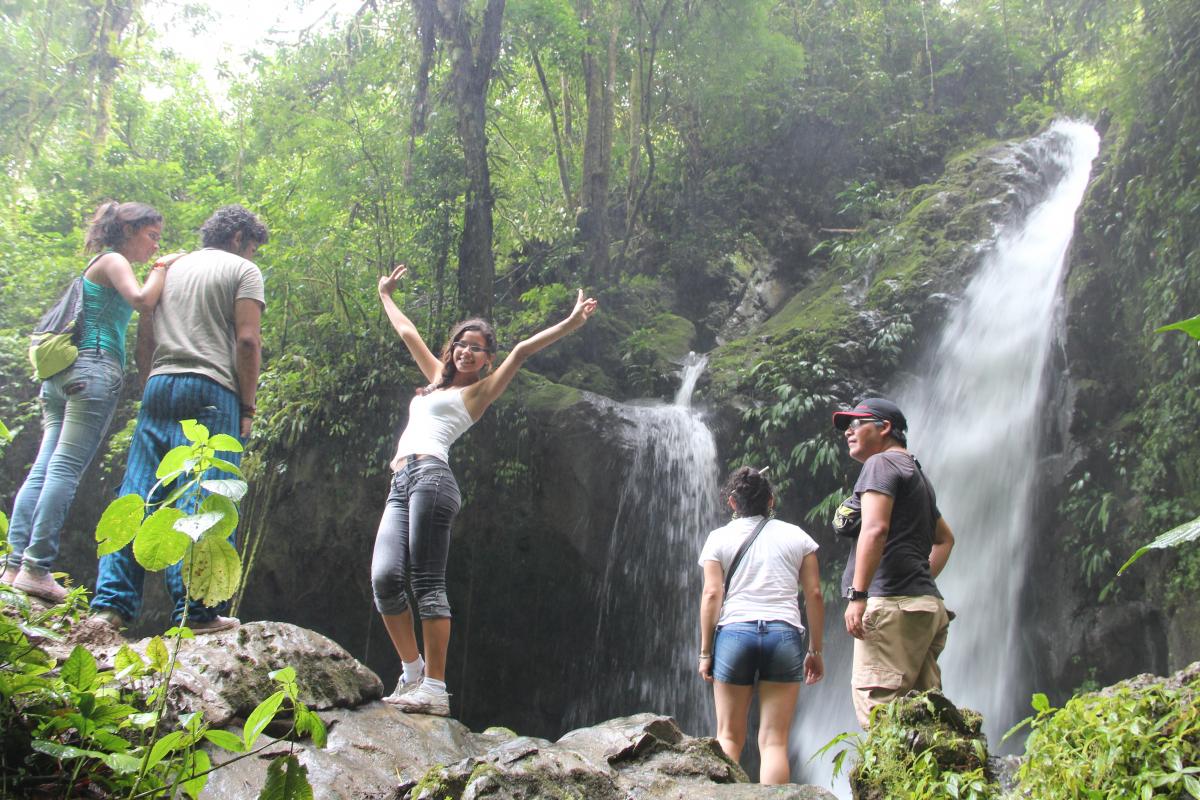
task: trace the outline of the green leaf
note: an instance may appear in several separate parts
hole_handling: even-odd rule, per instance
[[[137,771],[140,765],[140,759],[136,757],[122,753],[110,753],[104,756],[103,761],[113,772],[124,775],[131,774]]]
[[[132,666],[136,670],[145,668],[146,664],[140,655],[127,645],[122,645],[114,657],[114,667],[119,671]]]
[[[2,511],[0,511],[0,539],[6,538],[9,530],[9,521],[7,515]]]
[[[145,516],[145,502],[139,495],[130,494],[121,497],[110,503],[103,513],[96,527],[95,538],[98,543],[97,552],[98,557],[119,551],[134,539]]]
[[[170,476],[176,475],[195,466],[196,460],[193,456],[194,454],[193,447],[189,445],[179,445],[166,453],[160,463],[155,474],[160,481]]]
[[[204,536],[189,549],[184,557],[183,578],[191,597],[209,606],[213,606],[231,598],[236,591],[241,577],[241,562],[238,553],[226,539],[214,536]]]
[[[224,496],[235,502],[240,501],[246,494],[249,485],[244,481],[233,479],[215,479],[201,481],[201,488],[211,493]]]
[[[315,746],[319,748],[325,748],[327,741],[327,733],[326,728],[318,715],[301,704],[295,708],[295,728],[298,733],[310,735]]]
[[[218,523],[206,532],[205,536],[226,539],[233,533],[239,523],[239,515],[237,507],[233,500],[221,494],[211,494],[204,498],[197,510],[201,513],[217,513],[222,515]]]
[[[158,510],[143,522],[134,540],[134,555],[139,564],[147,570],[154,571],[161,570],[178,562],[184,555],[191,541],[186,535],[174,530],[174,523],[184,516],[184,512],[176,508],[166,507]]]
[[[237,452],[243,452],[245,447],[234,437],[223,433],[219,433],[208,439],[208,444],[214,451]]]
[[[1163,326],[1155,330],[1156,333],[1161,333],[1176,330],[1183,332],[1195,339],[1200,339],[1200,315],[1192,318]]]
[[[214,729],[205,731],[204,736],[208,741],[225,750],[236,753],[240,753],[245,751],[245,747],[241,738],[231,732],[218,729]]]
[[[296,673],[294,668],[290,666],[286,666],[277,670],[270,671],[267,676],[281,683],[288,684],[294,684],[296,681]]]
[[[173,525],[173,529],[188,536],[195,541],[220,522],[226,515],[222,512],[211,512],[207,512],[187,515],[177,520]]]
[[[217,468],[221,470],[236,475],[240,480],[245,478],[239,466],[228,461],[215,457],[210,459],[212,467]]]
[[[188,419],[180,422],[185,437],[190,441],[194,443],[207,443],[210,437],[209,431],[207,427],[193,419]]]
[[[51,741],[34,739],[31,745],[32,749],[60,760],[90,757],[102,758],[103,754],[66,745]]]
[[[250,750],[258,737],[275,716],[285,696],[284,691],[278,691],[261,702],[249,715],[243,729],[243,739],[246,750]]]
[[[1044,713],[1050,709],[1050,704],[1046,695],[1042,693],[1035,693],[1032,697],[1032,706],[1037,712]]]
[[[148,768],[153,768],[172,752],[186,745],[187,735],[182,731],[174,731],[164,736],[156,742],[151,750],[147,763]]]
[[[182,785],[185,792],[194,800],[198,800],[208,780],[208,772],[212,766],[211,761],[207,753],[202,750],[193,750],[190,755],[187,773],[196,776],[183,781]]]
[[[313,792],[307,778],[307,770],[294,755],[282,755],[273,760],[268,767],[267,780],[257,800],[313,800]]]
[[[149,659],[151,664],[157,671],[162,672],[166,670],[170,661],[170,654],[163,640],[160,637],[156,636],[151,638],[146,648],[146,655]]]
[[[82,692],[90,691],[95,683],[98,670],[94,656],[84,647],[77,645],[72,651],[62,666],[60,676],[66,684]]]
[[[1200,538],[1200,516],[1166,532],[1138,550],[1122,565],[1117,574],[1120,575],[1148,551],[1152,549],[1163,549],[1176,546]]]

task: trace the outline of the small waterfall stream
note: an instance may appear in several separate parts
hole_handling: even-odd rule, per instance
[[[910,422],[910,446],[935,485],[940,509],[956,534],[956,545],[947,569],[937,581],[949,607],[958,613],[941,660],[945,691],[952,701],[982,711],[991,748],[999,749],[999,738],[1025,712],[1029,691],[1019,639],[1019,601],[1029,549],[1037,544],[1030,520],[1039,472],[1047,367],[1075,213],[1082,200],[1100,140],[1095,130],[1083,123],[1061,122],[1024,146],[1037,164],[1060,166],[1063,177],[1025,219],[1002,230],[945,327],[933,351],[907,384],[893,394]],[[850,641],[841,628],[841,603],[831,604],[827,632],[827,679],[813,691],[802,690],[793,736],[793,774],[807,782],[830,785],[829,755],[807,766],[816,750],[839,732],[858,730],[849,701]],[[834,790],[849,795],[844,783]]]
[[[694,655],[698,650],[699,568],[696,561],[705,535],[721,523],[717,502],[719,481],[716,444],[700,413],[691,407],[692,392],[707,363],[706,357],[692,355],[683,366],[681,384],[673,403],[625,403],[618,406],[633,456],[623,480],[600,596],[595,638],[597,655],[588,678],[590,689],[568,710],[564,722],[569,728],[651,709],[672,714],[684,730],[694,735],[710,735],[714,727],[708,686],[695,673]]]

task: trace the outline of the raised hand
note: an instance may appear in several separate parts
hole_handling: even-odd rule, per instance
[[[582,326],[598,308],[598,301],[594,298],[589,297],[585,299],[583,290],[579,289],[575,306],[568,320],[576,327]]]
[[[390,274],[380,277],[378,284],[378,291],[381,296],[390,296],[395,290],[400,281],[407,273],[407,267],[403,264],[397,264]]]

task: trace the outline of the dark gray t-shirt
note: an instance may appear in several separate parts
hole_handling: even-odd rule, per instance
[[[909,452],[898,450],[888,450],[867,458],[847,504],[861,511],[861,495],[870,490],[893,497],[893,507],[889,531],[880,563],[868,590],[869,596],[914,596],[929,595],[941,597],[931,573],[929,563],[935,525],[941,515],[937,508],[935,494]],[[842,581],[843,595],[853,580],[856,558],[856,548],[851,550]]]

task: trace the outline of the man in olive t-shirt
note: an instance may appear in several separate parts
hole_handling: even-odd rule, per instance
[[[178,445],[187,444],[179,421],[194,418],[213,434],[222,433],[245,440],[250,436],[261,357],[261,316],[265,301],[262,273],[250,259],[269,236],[266,227],[247,209],[237,205],[219,208],[201,228],[203,249],[181,257],[171,267],[180,271],[168,276],[160,301],[152,316],[142,315],[138,329],[137,362],[145,384],[141,407],[131,443],[121,495],[136,494],[144,497],[156,486],[156,469],[164,455]],[[92,605],[93,619],[119,628],[136,617],[141,610],[144,573],[129,546],[101,558]],[[196,633],[215,632],[237,626],[237,619],[221,616],[225,603],[212,608],[188,599],[179,564],[166,569],[167,586],[174,602],[172,621],[178,625],[186,615],[186,624]],[[221,451],[220,458],[240,465],[241,452]],[[206,480],[231,476],[215,469],[205,474]],[[234,532],[230,532],[230,544],[236,544]]]
[[[848,603],[845,615],[846,630],[855,638],[852,695],[858,722],[867,728],[872,708],[915,690],[941,689],[941,674],[936,660],[946,644],[949,618],[935,582],[953,547],[953,534],[937,508],[935,493],[912,455],[906,450],[907,420],[895,404],[883,398],[867,398],[852,410],[834,413],[834,426],[844,431],[851,457],[864,464],[848,505],[861,510],[861,528],[843,576],[842,591]]]

